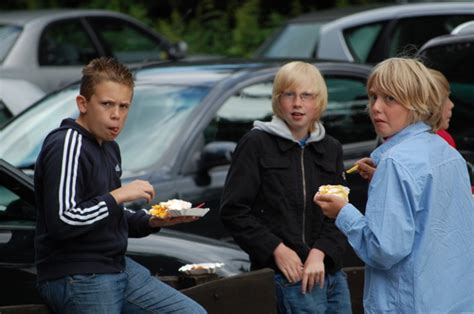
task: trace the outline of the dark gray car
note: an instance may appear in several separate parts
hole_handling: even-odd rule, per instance
[[[205,202],[210,211],[204,218],[194,223],[175,227],[183,231],[224,239],[228,234],[219,219],[219,203],[232,152],[237,142],[252,126],[254,120],[269,121],[272,115],[271,98],[274,77],[283,61],[275,62],[239,61],[223,63],[221,59],[218,63],[207,62],[152,66],[135,71],[136,85],[132,107],[124,129],[118,138],[122,153],[123,182],[139,179],[151,181],[156,191],[155,203],[174,198],[186,200],[196,205]],[[344,149],[345,164],[348,169],[353,162],[368,155],[376,144],[376,136],[366,110],[367,101],[365,82],[370,70],[369,66],[347,63],[314,62],[325,76],[329,94],[329,103],[323,119],[327,133],[341,141]],[[74,101],[78,91],[78,85],[73,85],[48,96],[25,112],[14,119],[0,131],[0,156],[14,165],[31,172],[44,137],[66,117],[76,117],[78,111]],[[348,176],[351,202],[364,209],[367,195],[367,183],[356,174]],[[128,205],[133,209],[151,205],[141,202],[134,202]]]
[[[0,306],[17,304],[42,303],[36,291],[36,270],[34,264],[34,236],[36,220],[36,211],[33,182],[32,178],[27,176],[18,169],[0,159],[0,301]],[[251,270],[248,255],[235,245],[216,240],[169,230],[162,230],[159,232],[140,239],[129,239],[127,255],[148,268],[152,274],[162,276],[175,276],[180,275],[178,269],[185,264],[202,263],[225,263],[217,272],[219,277],[229,277]]]
[[[447,35],[434,38],[425,44],[420,50],[417,56],[423,60],[426,65],[442,72],[449,81],[451,90],[450,98],[455,105],[453,109],[448,131],[453,137],[460,152],[470,164],[474,164],[474,75],[472,75],[472,69],[474,69],[474,32],[470,33],[464,33]]]

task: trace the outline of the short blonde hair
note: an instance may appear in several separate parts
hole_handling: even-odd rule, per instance
[[[446,77],[439,71],[433,69],[429,69],[429,71],[433,78],[435,82],[436,87],[440,95],[440,100],[441,102],[440,107],[443,108],[450,94],[450,85]],[[441,114],[437,125],[438,130],[441,126],[443,119]]]
[[[369,77],[367,83],[367,92],[373,87],[380,89],[383,93],[392,97],[399,103],[410,111],[410,124],[422,121],[431,126],[433,132],[439,128],[439,124],[441,113],[441,94],[437,87],[435,80],[428,69],[419,61],[415,59],[405,58],[389,58],[376,65]],[[369,107],[373,104],[369,102]]]
[[[318,111],[315,119],[310,126],[310,132],[314,131],[314,122],[318,121],[324,111],[326,110],[328,99],[327,89],[326,84],[319,70],[313,65],[309,63],[299,61],[295,61],[283,65],[276,74],[273,86],[272,97],[272,105],[273,113],[278,117],[283,118],[280,108],[279,96],[286,90],[293,89],[299,86],[305,86],[310,85],[312,89],[307,91],[316,95],[315,104]]]

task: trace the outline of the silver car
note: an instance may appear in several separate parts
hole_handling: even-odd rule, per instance
[[[283,31],[279,32],[272,40],[259,50],[258,56],[272,58],[297,57],[313,57],[329,60],[339,60],[363,63],[376,63],[386,58],[403,54],[414,55],[419,48],[428,40],[439,35],[448,34],[459,24],[474,19],[474,2],[452,2],[446,3],[435,2],[431,3],[403,4],[370,9],[362,12],[346,15],[330,21],[323,20],[321,14],[305,15],[289,21]]]
[[[35,85],[25,80],[19,79],[12,79],[0,77],[0,130],[3,125],[13,117],[27,108],[32,104],[43,97],[45,93]]]
[[[149,28],[139,21],[127,15],[116,12],[103,10],[69,9],[54,10],[10,11],[0,13],[0,77],[5,78],[26,80],[35,85],[45,92],[50,92],[80,78],[80,72],[84,64],[88,63],[91,59],[101,56],[113,56],[123,63],[131,65],[170,59],[179,59],[185,56],[186,46],[183,42],[173,44],[163,37]]]

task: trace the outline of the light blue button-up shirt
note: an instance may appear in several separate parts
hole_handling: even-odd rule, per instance
[[[440,137],[430,132],[426,124],[420,122],[407,127],[378,147],[370,156],[378,167],[369,185],[369,196],[364,217],[351,203],[343,207],[336,220],[336,225],[345,235],[359,257],[366,263],[364,295],[365,313],[474,313],[474,207],[466,164],[461,155]]]

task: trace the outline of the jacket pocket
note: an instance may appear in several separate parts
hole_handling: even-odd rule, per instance
[[[260,160],[260,165],[265,169],[285,169],[289,167],[290,163],[288,159],[277,158],[271,157],[262,157]]]
[[[263,156],[259,159],[261,174],[261,195],[266,199],[266,203],[276,203],[287,202],[286,197],[288,191],[294,192],[293,191],[295,184],[292,174],[290,160],[286,158],[278,158],[271,156]]]
[[[315,164],[321,169],[329,173],[333,173],[333,175],[336,171],[336,162],[334,161],[329,161],[317,159],[314,159]]]

